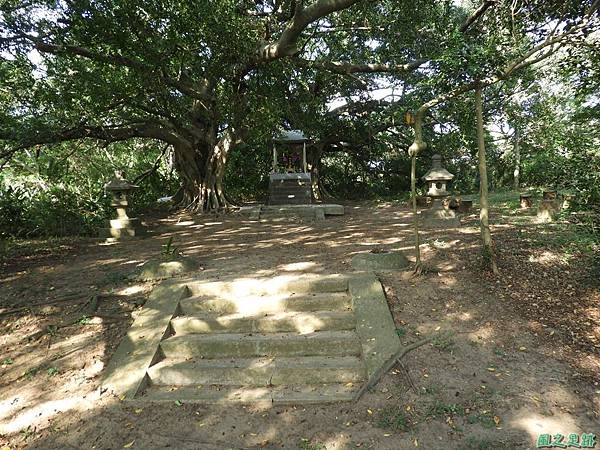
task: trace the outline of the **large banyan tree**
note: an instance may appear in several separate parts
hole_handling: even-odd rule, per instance
[[[320,26],[328,27],[334,23],[333,15],[353,25],[352,15],[338,15],[358,2],[371,9],[373,5],[357,0],[317,0],[313,2],[277,0],[254,1],[214,0],[182,1],[150,0],[142,3],[132,0],[7,0],[0,5],[0,72],[2,79],[0,94],[0,142],[4,142],[3,158],[23,148],[86,138],[108,143],[144,137],[172,145],[176,168],[181,178],[183,195],[182,206],[197,210],[217,209],[227,205],[222,183],[229,150],[264,116],[268,116],[269,75],[282,77],[279,60],[295,58],[299,71],[313,65],[334,73],[371,73],[377,71],[406,72],[418,67],[421,62],[368,65],[327,61],[328,68],[318,58],[307,59],[299,58],[306,50],[307,42]],[[391,60],[405,59],[406,52]]]
[[[91,138],[105,144],[132,139],[151,139],[171,145],[182,186],[182,206],[199,212],[227,206],[222,180],[231,148],[262,128],[266,142],[267,126],[283,121],[291,103],[302,100],[304,117],[326,116],[333,95],[361,104],[338,109],[341,118],[349,109],[364,111],[355,117],[377,119],[370,129],[377,133],[396,127],[408,103],[372,102],[367,92],[382,83],[401,85],[404,94],[420,93],[424,101],[433,96],[464,91],[479,79],[490,79],[511,60],[532,60],[565,41],[558,40],[539,46],[555,34],[578,36],[586,31],[577,25],[584,14],[595,14],[600,0],[539,0],[535,1],[401,0],[147,0],[142,3],[134,0],[3,0],[0,4],[0,163],[23,148]],[[319,143],[337,142],[360,128],[325,119],[323,127],[330,127]],[[290,82],[306,94],[300,100],[280,95]],[[418,115],[417,140],[421,139],[420,125],[423,118]],[[388,113],[379,112],[382,106],[390,105]],[[413,108],[422,104],[413,97]],[[310,128],[310,123],[295,125]]]

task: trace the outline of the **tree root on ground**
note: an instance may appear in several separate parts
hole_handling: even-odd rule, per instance
[[[420,347],[437,339],[443,338],[447,338],[453,335],[454,333],[450,331],[445,331],[447,332],[438,333],[409,345],[403,347],[396,352],[363,386],[358,392],[355,397],[355,401],[358,401],[364,393],[366,391],[373,388],[388,371],[397,363],[410,352]]]

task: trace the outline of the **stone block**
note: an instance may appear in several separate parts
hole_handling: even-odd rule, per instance
[[[198,262],[187,257],[180,256],[169,260],[161,259],[162,258],[148,260],[139,268],[134,278],[143,281],[149,281],[165,279],[196,271],[200,268]]]
[[[353,256],[351,264],[354,269],[361,270],[399,270],[408,267],[410,263],[408,259],[399,251],[390,251],[392,252],[378,253],[360,253]]]
[[[369,380],[374,380],[378,378],[393,356],[397,353],[401,345],[392,316],[389,310],[385,296],[380,281],[373,275],[364,275],[360,274],[349,281],[349,291],[352,297],[357,323],[356,331],[361,341],[363,357],[366,365]]]
[[[188,294],[184,285],[167,283],[156,288],[151,294],[142,311],[134,321],[128,332],[111,358],[101,382],[101,388],[117,395],[123,395],[128,399],[132,399],[144,387],[147,367],[156,359],[159,344],[167,332],[170,321],[178,308],[179,300]]]

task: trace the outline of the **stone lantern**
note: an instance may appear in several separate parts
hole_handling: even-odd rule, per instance
[[[442,199],[450,195],[446,189],[447,183],[453,179],[454,175],[447,171],[441,164],[442,157],[438,154],[432,156],[432,167],[422,179],[428,183],[428,190],[426,195],[432,199],[432,203],[430,208],[423,212],[424,224],[434,227],[455,227],[461,225],[454,211],[444,206]]]
[[[112,198],[111,206],[116,209],[117,218],[109,220],[107,224],[107,228],[100,229],[100,237],[110,240],[114,240],[132,238],[145,234],[146,229],[141,224],[139,218],[130,218],[127,214],[127,207],[129,206],[128,197],[138,186],[132,184],[125,180],[122,171],[115,171],[115,177],[105,184],[104,188],[106,192],[111,194]]]

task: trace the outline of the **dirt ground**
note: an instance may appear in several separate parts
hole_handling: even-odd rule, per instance
[[[160,405],[131,406],[98,390],[102,370],[153,287],[151,283],[132,282],[128,276],[146,259],[158,256],[169,237],[188,256],[197,259],[204,269],[198,275],[210,280],[225,276],[253,277],[299,272],[336,273],[349,271],[353,254],[376,249],[400,249],[413,259],[409,209],[393,204],[350,204],[345,215],[320,222],[281,221],[256,223],[235,215],[200,216],[191,221],[176,216],[147,219],[153,233],[146,239],[107,246],[94,239],[64,239],[12,244],[0,268],[0,447],[38,449],[280,449],[535,449],[539,434],[600,433],[600,295],[598,289],[598,247],[585,251],[573,246],[568,230],[533,224],[526,218],[496,209],[492,219],[501,275],[498,279],[481,272],[476,216],[465,217],[461,229],[423,231],[422,253],[429,270],[420,278],[410,279],[406,273],[380,273],[402,342],[409,344],[437,331],[450,330],[454,334],[412,351],[355,404],[283,407]]]

